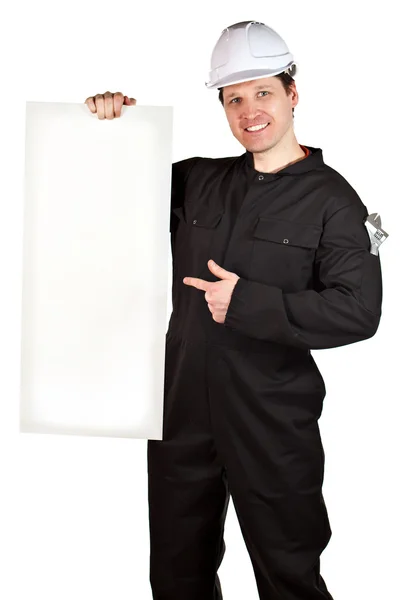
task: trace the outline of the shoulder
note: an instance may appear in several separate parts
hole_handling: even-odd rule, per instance
[[[186,180],[190,172],[194,166],[198,161],[202,160],[202,157],[188,157],[190,158],[183,159],[172,163],[172,179],[180,179],[184,181]]]
[[[232,167],[236,165],[241,156],[215,158],[195,156],[172,163],[172,176],[175,177],[182,178],[185,182],[189,176],[194,177],[199,176],[203,178],[217,174],[222,174]]]
[[[324,191],[324,198],[326,199],[325,208],[325,219],[328,220],[335,213],[339,210],[346,208],[352,208],[357,213],[364,215],[368,214],[368,210],[357,191],[343,175],[329,165],[325,164],[318,171],[321,177],[321,186]]]

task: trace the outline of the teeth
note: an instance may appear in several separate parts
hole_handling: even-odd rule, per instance
[[[259,130],[265,128],[268,124],[269,123],[264,123],[266,124],[263,124],[251,127],[245,128],[249,131],[254,131]]]

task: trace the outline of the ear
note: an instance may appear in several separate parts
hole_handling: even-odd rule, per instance
[[[294,108],[297,106],[299,99],[299,95],[296,86],[295,82],[293,82],[290,87],[290,91],[292,108]]]

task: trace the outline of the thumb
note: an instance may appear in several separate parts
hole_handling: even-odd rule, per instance
[[[136,105],[136,99],[134,98],[129,98],[128,96],[124,96],[124,105]]]
[[[211,260],[210,261],[209,259],[208,264],[209,269],[213,274],[221,279],[237,279],[237,275],[226,270]]]

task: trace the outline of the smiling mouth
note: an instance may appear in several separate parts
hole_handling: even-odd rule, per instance
[[[260,131],[262,131],[266,129],[270,123],[268,122],[269,123],[260,124],[260,125],[248,128],[245,128],[245,131],[249,133],[256,133]]]

